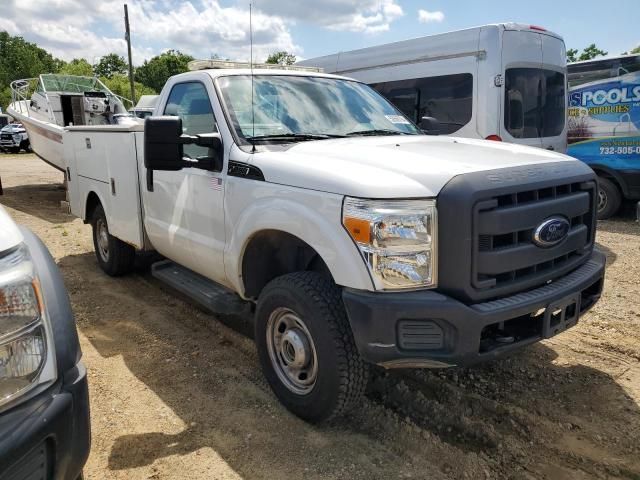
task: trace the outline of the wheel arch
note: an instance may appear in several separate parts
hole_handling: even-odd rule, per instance
[[[102,206],[103,209],[105,209],[105,214],[108,218],[107,212],[105,208],[105,203],[102,198],[99,192],[94,191],[96,190],[90,190],[85,197],[85,204],[82,210],[84,212],[84,216],[83,220],[85,224],[91,222],[94,212],[97,206]]]
[[[285,262],[275,262],[281,267],[285,265],[305,266],[305,270],[328,272],[336,284],[364,290],[374,290],[370,274],[358,249],[340,223],[340,216],[332,211],[341,209],[341,198],[327,209],[332,212],[320,211],[305,202],[279,198],[252,203],[242,209],[238,219],[232,223],[227,240],[227,249],[225,253],[225,268],[227,279],[242,296],[249,299],[257,298],[266,280],[272,275],[260,271],[271,259],[265,260],[265,254],[277,250],[279,240],[285,242],[280,248],[289,254],[284,256]],[[293,273],[287,269],[279,268],[278,273]],[[259,280],[248,277],[257,273]]]
[[[628,197],[628,187],[622,175],[615,171],[615,170],[603,165],[598,164],[590,165],[590,167],[593,169],[597,176],[607,178],[614,182],[624,197]]]
[[[309,244],[296,236],[282,230],[266,229],[257,232],[248,240],[242,255],[242,262],[241,273],[243,281],[244,293],[247,298],[256,299],[264,287],[272,280],[285,274],[303,271],[313,271],[333,277],[329,268],[320,254]]]

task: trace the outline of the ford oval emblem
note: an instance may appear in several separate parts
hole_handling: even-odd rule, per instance
[[[560,243],[567,237],[570,227],[570,223],[566,218],[557,216],[546,220],[535,229],[533,237],[533,242],[538,246],[544,248],[551,247]]]

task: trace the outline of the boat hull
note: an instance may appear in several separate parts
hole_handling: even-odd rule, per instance
[[[19,105],[11,104],[7,109],[7,113],[13,117],[23,125],[28,134],[32,150],[42,159],[54,167],[62,171],[66,171],[66,163],[64,158],[63,145],[63,128],[59,126],[22,113],[25,109]]]

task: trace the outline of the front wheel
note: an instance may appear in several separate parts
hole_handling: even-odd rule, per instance
[[[92,219],[93,240],[96,256],[99,264],[103,271],[111,276],[118,276],[126,274],[133,270],[135,259],[135,248],[123,242],[109,233],[108,225],[105,213],[103,207],[100,205],[95,208]]]
[[[314,272],[299,272],[278,277],[268,284],[260,295],[256,312],[255,336],[260,362],[265,376],[276,396],[290,411],[305,420],[312,422],[326,421],[344,414],[359,403],[368,381],[368,366],[359,356],[342,301],[340,290],[328,277]]]
[[[614,215],[620,207],[622,199],[621,193],[616,184],[607,178],[602,177],[598,177],[598,194],[597,217],[602,220],[607,219]]]

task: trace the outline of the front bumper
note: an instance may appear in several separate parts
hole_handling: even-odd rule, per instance
[[[579,317],[598,301],[603,287],[606,257],[595,249],[587,262],[569,274],[541,287],[500,299],[469,305],[434,291],[426,291],[391,293],[377,293],[343,289],[343,299],[359,353],[366,361],[388,368],[465,366],[499,357],[522,347],[552,336],[576,324]]]
[[[46,480],[77,480],[88,457],[90,446],[90,428],[88,390],[85,366],[80,362],[75,368],[65,374],[63,379],[44,392],[0,415],[0,480],[23,480],[35,478]]]

